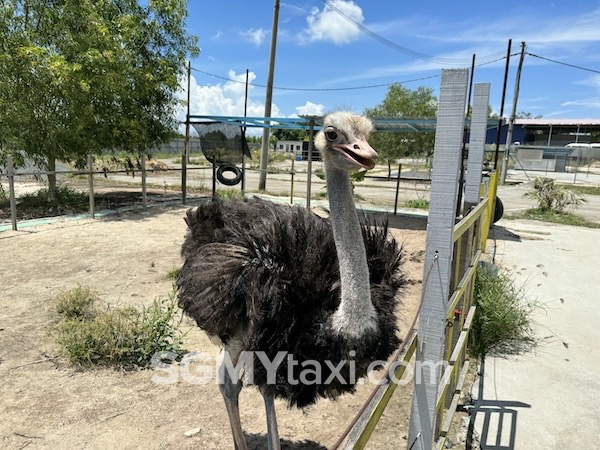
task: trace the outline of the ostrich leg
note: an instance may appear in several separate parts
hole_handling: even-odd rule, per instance
[[[246,440],[242,429],[239,411],[239,394],[242,388],[242,381],[238,380],[234,383],[224,363],[219,366],[220,379],[221,383],[219,384],[221,392],[223,396],[227,411],[232,431],[235,446],[235,450],[247,450]]]
[[[265,404],[267,421],[267,440],[268,450],[281,450],[281,446],[279,437],[278,432],[276,416],[275,409],[274,400],[273,396],[268,394],[261,390]]]

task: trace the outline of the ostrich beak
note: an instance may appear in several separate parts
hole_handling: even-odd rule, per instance
[[[375,161],[378,155],[377,153],[365,139],[356,139],[355,141],[347,144],[334,144],[333,148],[340,153],[350,162],[357,167],[369,170],[375,167]]]

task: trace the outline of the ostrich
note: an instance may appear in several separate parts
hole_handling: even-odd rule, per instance
[[[388,235],[387,224],[375,226],[367,218],[361,223],[354,205],[349,173],[360,168],[373,169],[377,154],[366,140],[373,129],[370,119],[338,111],[325,117],[322,130],[316,136],[315,143],[324,161],[330,205],[330,219],[326,220],[300,207],[274,204],[257,198],[245,201],[216,201],[187,212],[188,229],[182,249],[184,263],[177,281],[179,305],[210,337],[222,342],[224,359],[218,369],[219,383],[228,414],[236,449],[243,450],[246,446],[239,415],[238,398],[243,382],[228,369],[240,363],[242,354],[253,355],[243,361],[245,373],[260,390],[266,407],[268,449],[280,449],[274,405],[274,398],[286,399],[289,405],[304,408],[322,398],[336,399],[340,394],[353,391],[358,378],[365,376],[375,361],[384,362],[400,344],[395,316],[396,294],[404,281],[400,269],[402,252]],[[312,367],[309,378],[306,368]]]

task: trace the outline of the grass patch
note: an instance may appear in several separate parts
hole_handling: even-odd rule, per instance
[[[410,199],[412,200],[408,200],[405,204],[406,207],[419,209],[428,210],[429,208],[429,201],[425,199]]]
[[[192,157],[188,159],[188,164],[193,165],[206,166],[210,165],[210,162],[204,157]],[[180,164],[182,163],[182,159],[181,157],[177,157],[172,161],[176,164]]]
[[[523,290],[516,286],[514,282],[507,272],[500,270],[494,270],[492,265],[486,264],[480,266],[477,272],[475,284],[475,302],[477,307],[471,331],[469,335],[469,352],[475,356],[482,357],[487,355],[494,356],[503,356],[519,354],[529,350],[537,344],[533,334],[533,323],[531,317],[532,312],[539,307],[537,302],[526,300]]]
[[[90,367],[96,365],[128,368],[147,367],[156,353],[161,351],[180,352],[182,334],[177,328],[181,319],[176,306],[174,293],[165,299],[157,300],[149,307],[140,309],[129,307],[116,308],[101,304],[97,293],[87,288],[79,287],[58,296],[55,301],[55,310],[61,318],[55,329],[57,341],[63,353],[72,365]]]
[[[560,186],[571,191],[584,195],[600,195],[600,185],[596,186],[592,186],[570,185],[562,184],[558,186]]]
[[[167,279],[176,280],[178,277],[181,271],[181,267],[176,267],[169,271],[166,276]]]
[[[57,313],[66,320],[93,320],[96,314],[95,307],[99,300],[98,294],[94,291],[85,287],[78,287],[64,293],[58,295],[55,300],[55,308]]]
[[[89,196],[85,193],[78,191],[66,186],[61,187],[57,187],[54,200],[50,198],[48,189],[41,189],[34,193],[22,195],[18,200],[18,208],[33,209],[52,207],[63,210],[71,210],[80,211],[89,209]]]
[[[508,219],[524,219],[541,221],[567,225],[577,226],[591,228],[600,228],[600,223],[592,221],[573,213],[567,212],[558,212],[550,210],[543,210],[539,208],[530,208],[521,213],[512,214],[505,217]]]
[[[237,189],[220,189],[216,191],[216,194],[217,198],[224,199],[232,200],[234,199],[241,200],[245,199],[245,195],[241,190]]]

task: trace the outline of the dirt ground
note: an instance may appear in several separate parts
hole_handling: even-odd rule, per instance
[[[0,272],[2,276],[2,295],[0,303],[0,447],[8,449],[65,448],[227,449],[233,447],[224,405],[216,382],[201,385],[189,383],[181,376],[173,384],[159,384],[152,380],[165,375],[151,370],[126,372],[109,369],[81,370],[71,367],[60,354],[51,334],[52,316],[50,300],[58,294],[80,285],[95,288],[103,300],[113,305],[150,305],[155,298],[167,296],[172,290],[172,283],[165,275],[181,263],[179,252],[185,230],[183,207],[155,207],[143,212],[132,212],[95,220],[59,219],[56,223],[0,233]],[[283,402],[277,402],[280,435],[286,449],[326,448],[332,446],[373,389],[373,384],[359,386],[356,395],[346,395],[336,401],[324,400],[305,410],[289,410]],[[425,221],[421,218],[397,217],[390,220],[394,235],[405,244],[407,254],[405,266],[409,280],[398,315],[403,337],[414,316],[421,289],[423,251],[425,247]],[[373,449],[405,448],[412,385],[398,388],[369,445]],[[266,427],[261,396],[255,388],[249,386],[241,394],[242,422],[251,448],[264,448]],[[216,354],[218,350],[191,321],[185,320],[181,326],[187,331],[184,344],[185,349]]]

